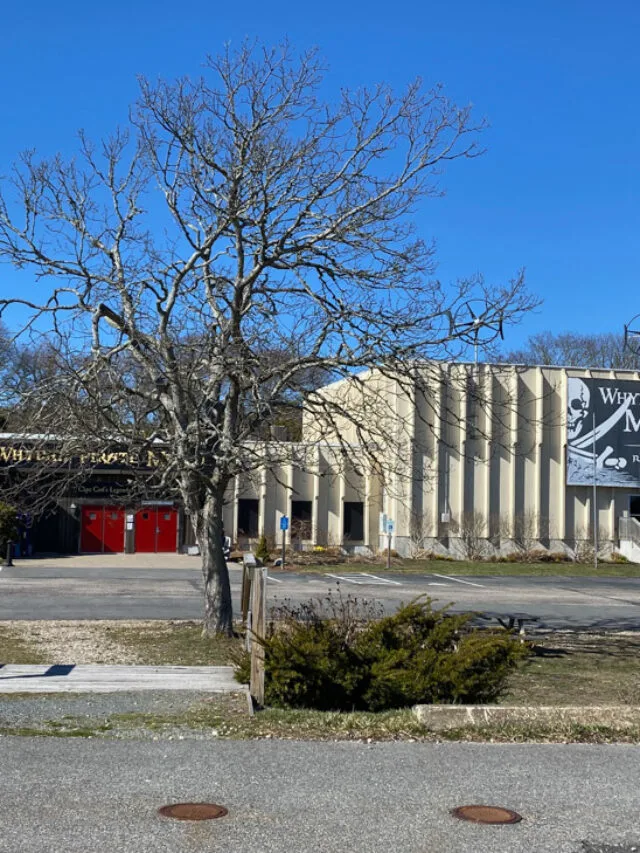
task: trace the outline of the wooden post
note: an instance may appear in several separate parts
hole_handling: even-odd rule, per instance
[[[247,628],[247,615],[250,607],[251,591],[251,584],[253,573],[257,565],[257,561],[253,553],[248,553],[243,556],[243,568],[241,592],[241,613],[243,626]]]
[[[252,626],[251,663],[250,693],[260,707],[264,704],[264,663],[265,653],[264,648],[260,643],[255,641],[255,637],[264,638],[266,629],[266,603],[267,569],[260,566],[253,571],[252,596]]]
[[[251,570],[245,565],[243,565],[241,596],[241,613],[242,623],[245,628],[247,627],[247,618],[250,606],[251,586]]]

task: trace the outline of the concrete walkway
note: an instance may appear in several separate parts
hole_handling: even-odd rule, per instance
[[[125,554],[90,554],[59,556],[43,556],[21,559],[16,557],[13,561],[16,567],[25,569],[42,567],[55,568],[88,568],[153,569],[157,568],[172,569],[188,568],[201,570],[201,564],[200,557],[185,554],[171,553],[147,553]]]
[[[229,666],[201,666],[197,667],[165,666],[85,665],[29,665],[8,664],[0,666],[0,694],[13,693],[46,693],[69,692],[98,693],[120,691],[161,690],[183,690],[219,693],[239,692],[245,689],[233,678],[233,668]]]

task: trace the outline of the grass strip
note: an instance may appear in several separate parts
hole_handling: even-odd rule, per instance
[[[107,636],[121,647],[135,654],[139,663],[147,665],[202,666],[229,665],[233,663],[234,654],[241,650],[242,642],[240,638],[213,637],[202,636],[202,622],[192,621],[172,621],[122,626],[116,622],[106,627]]]
[[[384,563],[355,560],[331,564],[307,562],[303,563],[291,562],[288,570],[303,573],[350,573],[367,572],[375,574],[395,573],[400,574],[437,574],[453,576],[503,577],[508,576],[588,577],[640,577],[640,565],[631,563],[600,563],[597,570],[593,565],[570,562],[545,563],[435,560],[408,560],[393,559],[390,571]],[[273,569],[274,574],[279,570]]]
[[[9,624],[0,624],[0,664],[37,664],[46,662],[45,656],[35,643],[26,639],[20,632]]]

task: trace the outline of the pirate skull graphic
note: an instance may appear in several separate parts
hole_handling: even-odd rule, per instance
[[[590,403],[590,390],[584,381],[578,378],[568,378],[568,398],[567,421],[567,433],[569,440],[577,438],[580,434],[583,428],[583,424],[588,415],[588,411]]]

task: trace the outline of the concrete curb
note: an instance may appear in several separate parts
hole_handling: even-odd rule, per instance
[[[636,706],[496,706],[478,705],[474,706],[450,705],[415,705],[412,710],[418,721],[431,731],[444,731],[462,728],[477,728],[494,724],[538,724],[551,726],[566,725],[604,726],[617,730],[623,730],[632,727],[640,727],[640,707]]]

